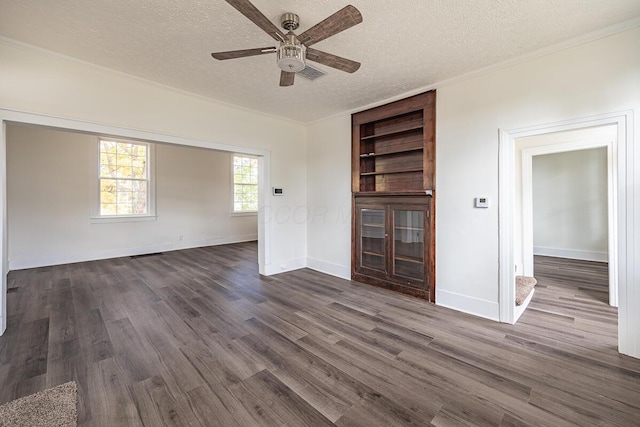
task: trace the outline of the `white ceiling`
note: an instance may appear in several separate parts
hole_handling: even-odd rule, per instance
[[[350,74],[312,63],[329,74],[313,82],[297,77],[293,87],[279,87],[279,72],[273,54],[218,62],[210,56],[210,52],[271,46],[275,41],[223,0],[0,0],[0,35],[206,97],[302,122],[306,122],[363,106],[454,77],[632,19],[640,17],[640,0],[332,0],[253,0],[254,5],[276,24],[285,11],[300,15],[300,33],[348,4],[356,6],[363,15],[363,23],[317,44],[315,48],[361,62],[362,66],[356,73]]]

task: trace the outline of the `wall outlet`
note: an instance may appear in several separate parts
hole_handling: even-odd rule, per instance
[[[183,241],[184,237],[181,233],[179,236],[178,234],[178,241]]]

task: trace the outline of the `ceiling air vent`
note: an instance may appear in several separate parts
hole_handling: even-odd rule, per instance
[[[321,77],[326,75],[326,73],[316,68],[311,66],[307,63],[305,67],[302,71],[297,72],[296,74],[309,80],[313,81]]]

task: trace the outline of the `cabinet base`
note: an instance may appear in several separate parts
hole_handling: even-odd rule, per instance
[[[412,287],[405,286],[399,283],[385,280],[377,278],[356,273],[352,273],[351,280],[361,283],[383,288],[415,297],[431,302],[429,288],[425,288],[421,289]]]

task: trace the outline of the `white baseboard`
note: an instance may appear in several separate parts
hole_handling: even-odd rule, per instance
[[[0,279],[0,293],[1,291],[0,300],[0,336],[3,335],[6,329],[7,309],[7,293],[8,285],[7,274],[2,270],[2,276]]]
[[[513,324],[515,324],[520,317],[524,312],[532,299],[533,295],[535,291],[534,287],[527,297],[520,306],[516,305],[514,313],[514,320]]]
[[[106,250],[80,254],[65,254],[40,258],[9,260],[9,270],[17,270],[81,262],[139,255],[177,250],[244,242],[257,240],[257,234],[251,234],[249,235],[239,235],[193,241],[183,241],[132,248],[117,248]]]
[[[268,276],[277,274],[304,268],[306,267],[306,258],[298,258],[275,264],[264,265],[264,275]]]
[[[533,254],[537,255],[553,257],[582,260],[602,262],[608,262],[608,253],[606,252],[586,251],[582,250],[540,247],[533,247]]]
[[[437,289],[436,286],[436,305],[446,307],[455,310],[492,320],[499,321],[499,305],[497,302],[493,302],[451,292]]]
[[[351,276],[351,270],[349,266],[347,266],[331,263],[326,261],[311,257],[307,257],[307,267],[316,271],[337,277],[348,280],[350,280]]]

